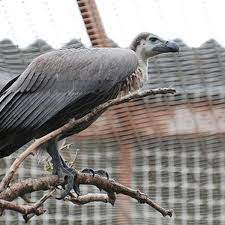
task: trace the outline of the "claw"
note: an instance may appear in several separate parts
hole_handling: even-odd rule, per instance
[[[105,171],[105,170],[99,169],[101,170],[97,170],[93,172],[96,174],[107,178],[107,180],[109,180],[109,176],[108,172]]]
[[[94,170],[89,168],[86,168],[84,169],[80,172],[85,173],[91,173],[93,176],[94,178],[95,172]]]
[[[65,198],[70,192],[73,188],[77,195],[81,194],[80,193],[80,191],[79,186],[76,180],[77,175],[75,170],[68,169],[64,168],[60,168],[57,172],[57,174],[61,180],[61,182],[63,182],[66,184],[62,185],[65,190],[61,195],[62,196],[55,198],[60,200]]]
[[[68,176],[66,180],[67,184],[66,186],[65,184],[65,190],[61,195],[60,197],[56,198],[56,199],[60,200],[65,198],[70,192],[73,188],[74,186],[74,176],[72,175],[73,176]]]
[[[77,195],[78,196],[80,196],[80,191],[79,184],[78,183],[76,178],[73,186],[73,189]]]

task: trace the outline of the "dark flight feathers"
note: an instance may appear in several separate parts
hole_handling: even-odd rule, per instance
[[[72,49],[63,49],[47,53],[36,58],[19,77],[3,88],[0,94],[0,158],[10,154],[29,141],[34,137],[45,134],[57,128],[65,123],[72,117],[78,118],[84,115],[95,107],[111,98],[121,82],[122,82],[137,69],[138,63],[137,57],[133,51],[126,49],[106,49],[86,49],[88,48]]]

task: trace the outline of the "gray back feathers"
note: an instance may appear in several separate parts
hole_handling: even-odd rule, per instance
[[[123,81],[137,69],[138,64],[138,60],[135,53],[128,49],[123,49],[115,48],[111,49],[107,48],[102,49],[98,48],[83,48],[77,49],[73,48],[69,48],[55,51],[51,51],[36,58],[27,68],[14,83],[5,90],[0,97],[0,156],[6,154],[1,153],[7,150],[12,143],[16,143],[15,148],[24,144],[35,136],[42,135],[51,131],[64,124],[72,117],[78,118],[88,113],[91,109],[115,96],[114,89],[120,85]]]

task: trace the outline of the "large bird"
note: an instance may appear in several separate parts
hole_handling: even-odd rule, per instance
[[[22,74],[7,84],[0,93],[0,158],[10,155],[22,146],[34,138],[42,136],[58,128],[66,123],[72,118],[78,119],[89,113],[92,109],[105,102],[118,96],[121,92],[126,93],[140,88],[142,82],[142,78],[147,76],[147,62],[149,58],[162,53],[173,52],[178,52],[179,48],[177,44],[171,41],[166,41],[155,35],[148,33],[141,33],[131,42],[130,49],[114,48],[65,48],[46,53],[34,59]],[[67,184],[66,189],[62,195],[62,198],[66,196],[72,188],[79,194],[79,189],[76,183],[76,172],[67,166],[63,159],[58,152],[57,144],[57,140],[51,140],[46,144],[46,149],[52,159],[54,170],[61,178],[67,178]],[[66,135],[70,135],[77,132],[76,128]],[[91,124],[86,124],[83,129]]]

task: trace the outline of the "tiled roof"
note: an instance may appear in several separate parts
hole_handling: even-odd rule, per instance
[[[179,54],[171,54],[171,53],[158,56],[149,61],[149,79],[148,83],[152,88],[163,87],[175,87],[178,92],[187,93],[192,93],[221,92],[221,88],[225,85],[225,49],[222,47],[213,39],[206,42],[198,48],[191,48],[184,44],[181,40],[177,39],[176,41],[179,45],[181,50]],[[32,59],[45,52],[52,50],[52,48],[49,44],[42,40],[38,40],[26,48],[24,49],[20,49],[9,40],[0,41],[0,87],[7,80],[23,71]],[[75,39],[66,44],[66,46],[70,45],[77,44],[77,40]]]
[[[203,44],[198,48],[191,48],[186,45],[180,40],[176,40],[180,47],[180,53],[159,55],[149,61],[149,78],[144,88],[174,87],[177,91],[176,95],[159,96],[147,97],[143,99],[120,106],[112,107],[112,113],[107,112],[95,123],[88,129],[78,136],[83,137],[96,138],[95,133],[100,134],[106,134],[100,136],[109,138],[113,137],[112,126],[107,122],[117,115],[128,118],[130,116],[134,118],[134,114],[141,115],[147,118],[152,118],[157,130],[144,125],[149,123],[148,119],[144,122],[138,117],[134,125],[137,132],[141,132],[148,136],[162,135],[163,136],[181,134],[187,134],[201,132],[216,133],[220,126],[221,132],[225,132],[224,104],[225,102],[224,94],[225,74],[225,49],[218,44],[215,40],[210,40]],[[38,40],[34,43],[25,49],[20,49],[9,40],[4,40],[0,42],[0,87],[13,77],[23,72],[23,71],[33,58],[45,52],[52,50],[52,47],[42,40]],[[123,134],[128,127],[124,123],[119,120],[117,128],[114,129],[116,133]],[[64,46],[80,46],[79,40],[74,39]],[[218,125],[213,122],[219,116],[221,121]],[[124,114],[124,110],[129,112],[129,116]],[[182,115],[186,115],[184,119],[180,119]],[[128,119],[129,123],[133,123],[133,120]],[[210,126],[211,122],[215,125]],[[105,122],[107,124],[102,126]]]
[[[27,66],[32,60],[34,58],[48,51],[51,51],[53,48],[44,41],[42,40],[38,40],[26,48],[25,49],[21,49],[17,46],[12,43],[13,42],[7,39],[6,39],[1,41],[0,42],[0,88],[8,81],[12,78],[22,73]],[[65,45],[66,46],[70,45],[71,46],[75,45],[75,46],[79,45],[77,40],[75,38]]]
[[[61,205],[53,203],[45,203],[49,210],[47,216],[38,218],[36,224],[43,219],[44,223],[57,224],[56,218],[63,218],[83,224],[81,221],[87,218],[96,220],[99,214],[99,218],[107,222],[96,222],[100,224],[108,224],[109,218],[116,220],[121,205],[127,208],[129,213],[125,217],[130,216],[134,224],[213,224],[223,224],[224,218],[224,169],[225,98],[224,94],[225,72],[225,61],[224,57],[225,51],[215,40],[210,40],[198,48],[190,48],[177,39],[181,49],[180,53],[160,55],[149,62],[149,73],[150,79],[144,88],[175,87],[179,94],[162,96],[151,96],[114,107],[109,110],[89,128],[82,132],[74,138],[74,144],[69,151],[65,150],[64,155],[69,159],[73,159],[77,149],[81,149],[76,164],[77,168],[93,167],[106,169],[114,180],[118,178],[121,182],[144,191],[163,206],[174,209],[176,215],[172,218],[162,218],[144,206],[136,205],[119,199],[116,208],[100,205],[101,210],[97,204],[79,207],[68,205]],[[52,49],[46,42],[40,40],[25,49],[20,49],[7,39],[0,43],[0,86],[8,80],[23,71],[32,58]],[[43,174],[43,168],[32,159],[27,160],[18,174],[19,179]],[[9,157],[0,162],[0,171],[12,165]],[[14,221],[14,217],[7,216],[10,221]],[[6,224],[3,216],[0,223]],[[15,220],[19,221],[17,215]],[[84,212],[88,212],[87,216]]]
[[[176,88],[177,91],[183,93],[201,93],[203,94],[207,92],[221,92],[221,88],[225,83],[225,49],[218,44],[215,40],[210,40],[203,44],[198,48],[191,48],[187,46],[181,41],[177,40],[181,49],[180,54],[169,54],[161,55],[150,61],[149,66],[150,81],[151,87],[157,87],[168,86]]]

